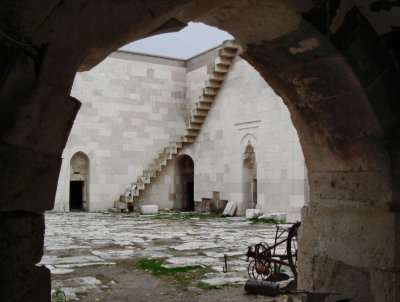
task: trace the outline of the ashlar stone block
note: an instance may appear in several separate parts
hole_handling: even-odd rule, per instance
[[[252,219],[253,218],[257,218],[262,215],[262,211],[258,209],[246,209],[246,218]]]
[[[144,205],[140,207],[140,213],[144,215],[155,214],[159,213],[158,212],[158,205]]]

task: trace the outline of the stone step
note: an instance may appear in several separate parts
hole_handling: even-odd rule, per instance
[[[161,159],[165,159],[163,160],[167,159],[167,154],[164,152],[158,152],[158,158]]]
[[[108,211],[110,212],[117,213],[121,213],[121,210],[117,208],[109,208]]]
[[[130,192],[129,191],[129,196],[124,195],[120,195],[119,203],[120,202],[126,203],[131,202],[133,201],[133,197],[132,197]],[[114,204],[114,207],[118,207],[116,206],[115,205],[116,201]]]
[[[205,117],[203,116],[196,116],[192,115],[189,120],[190,120],[191,123],[197,123],[202,124],[204,121]]]
[[[160,152],[159,154],[159,158],[166,159],[164,160],[169,160],[173,159],[173,155],[175,154],[173,154],[169,151],[169,147],[166,151],[164,148],[164,152]]]
[[[203,95],[199,96],[199,102],[209,103],[213,103],[215,99],[215,97],[211,95]]]
[[[184,134],[184,136],[191,136],[196,137],[198,135],[199,131],[199,129],[185,129]]]
[[[156,163],[151,163],[153,164],[149,164],[149,169],[151,169],[155,171],[159,171],[158,172],[162,170],[162,166],[160,164]]]
[[[195,137],[191,136],[182,136],[180,139],[182,142],[189,143],[195,142]]]
[[[231,58],[223,57],[217,57],[215,60],[215,65],[219,66],[220,65],[225,66],[229,66],[231,63]]]
[[[149,177],[152,178],[150,177],[155,177],[156,175],[156,171],[152,170],[144,170],[143,172],[143,176]]]
[[[164,166],[167,164],[167,160],[165,159],[156,158],[154,159],[153,160],[154,163],[159,165]]]
[[[124,201],[115,201],[114,204],[114,208],[116,208],[122,210],[127,210],[127,203]]]
[[[227,40],[223,42],[222,47],[224,49],[233,49],[238,50],[239,46],[239,43],[237,41],[233,40]]]
[[[224,73],[218,72],[214,72],[211,74],[209,79],[215,81],[220,81],[220,82],[224,81],[226,75],[225,71]]]
[[[223,47],[218,51],[219,56],[227,57],[232,58],[236,55],[237,51],[237,48]]]
[[[150,183],[151,180],[150,177],[146,176],[139,176],[137,179],[139,184],[140,183],[146,184]]]
[[[211,72],[216,73],[221,73],[226,74],[228,70],[228,67],[230,66],[222,65],[218,64],[220,65],[216,65],[213,67],[213,71]]]
[[[218,93],[218,88],[206,87],[204,87],[203,90],[203,95],[207,95],[216,96]]]
[[[178,148],[173,146],[169,146],[164,148],[164,152],[167,154],[168,153],[172,156],[178,153]]]
[[[193,109],[192,112],[193,112],[193,116],[198,116],[205,117],[207,116],[208,110],[204,109]]]
[[[135,198],[133,198],[139,196],[139,192],[140,192],[138,188],[137,190],[133,190],[131,191],[131,195],[133,200],[131,201],[134,202],[135,200]]]
[[[170,142],[170,146],[175,147],[179,149],[180,148],[182,148],[182,143],[180,142]]]
[[[133,183],[132,182],[131,191],[136,190],[143,190],[145,188],[145,184],[144,183],[140,183],[137,182]]]
[[[205,109],[210,110],[211,108],[211,104],[213,103],[197,102],[195,104],[195,108],[198,109]]]
[[[205,82],[205,87],[216,88],[220,88],[221,84],[221,81],[213,80],[214,79],[210,79],[206,81]]]
[[[195,129],[200,130],[202,125],[203,124],[196,123],[192,123],[190,122],[186,124],[186,128],[189,129]]]

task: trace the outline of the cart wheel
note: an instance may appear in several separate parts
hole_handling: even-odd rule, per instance
[[[271,251],[269,245],[265,242],[264,242],[257,244],[255,247],[255,254],[254,261],[253,270],[257,276],[256,280],[259,279],[260,281],[264,281],[273,273],[273,269],[271,260],[272,256],[271,255]]]

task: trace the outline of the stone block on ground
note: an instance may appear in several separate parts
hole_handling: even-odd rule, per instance
[[[126,210],[127,208],[127,203],[125,202],[120,201],[116,201],[114,204],[114,208],[116,208],[122,210]]]
[[[235,213],[237,208],[237,204],[235,202],[229,201],[226,206],[224,210],[223,215],[235,216],[234,215]]]
[[[257,218],[262,215],[262,214],[261,210],[257,209],[246,209],[246,218],[252,219],[253,218]]]
[[[259,217],[258,218],[258,219],[271,220],[279,222],[286,222],[286,213],[270,213],[268,214],[263,215]]]
[[[140,213],[144,215],[153,214],[157,214],[158,212],[158,205],[142,205],[144,206],[140,206]]]
[[[202,201],[194,201],[194,210],[195,212],[199,212],[199,213],[203,211],[203,206]]]
[[[122,211],[120,209],[116,208],[109,208],[108,210],[110,211],[108,212],[119,213]]]

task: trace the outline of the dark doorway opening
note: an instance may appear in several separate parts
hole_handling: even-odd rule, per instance
[[[83,209],[83,186],[84,182],[82,181],[70,181],[70,198],[69,203],[70,207],[70,211],[82,211]]]
[[[253,186],[252,191],[253,195],[252,200],[252,208],[255,208],[257,204],[257,179],[253,179]]]
[[[188,182],[187,181],[186,188],[186,194],[187,210],[192,211],[194,211],[194,182],[192,181]]]
[[[174,206],[175,209],[183,211],[194,211],[194,163],[191,157],[187,155],[182,155],[177,159],[176,174],[176,198]]]

